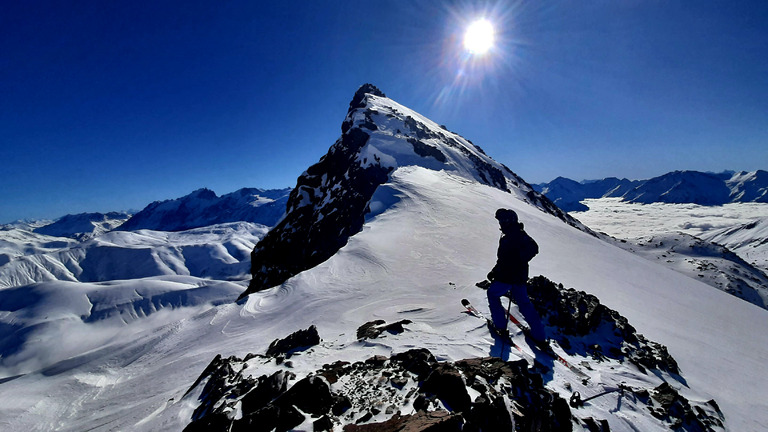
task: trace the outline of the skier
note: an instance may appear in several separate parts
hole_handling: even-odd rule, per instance
[[[488,279],[492,282],[487,291],[490,312],[495,332],[508,337],[506,312],[501,302],[501,296],[510,293],[514,302],[530,328],[529,336],[537,345],[546,341],[543,325],[527,294],[528,268],[528,263],[538,252],[538,245],[524,230],[523,224],[519,222],[517,214],[509,209],[498,209],[494,215],[499,222],[502,233],[497,254],[497,263],[488,275]]]

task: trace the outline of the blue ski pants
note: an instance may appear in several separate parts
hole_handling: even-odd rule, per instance
[[[539,315],[533,306],[527,294],[527,286],[524,284],[509,284],[497,281],[493,281],[487,291],[490,312],[493,324],[497,328],[506,328],[507,323],[506,310],[502,304],[501,297],[509,292],[511,294],[512,300],[517,306],[519,311],[523,317],[530,329],[531,337],[540,341],[545,340],[545,331]]]

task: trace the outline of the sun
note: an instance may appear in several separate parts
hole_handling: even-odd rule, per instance
[[[486,19],[478,19],[468,26],[464,36],[464,46],[466,50],[473,54],[480,55],[487,53],[493,46],[494,42],[494,26]]]

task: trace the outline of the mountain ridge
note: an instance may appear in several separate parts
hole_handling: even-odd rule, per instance
[[[143,229],[162,231],[180,231],[218,224],[234,222],[250,222],[268,226],[272,226],[282,217],[290,188],[268,190],[257,188],[243,188],[219,197],[210,189],[202,188],[180,198],[152,202],[116,229],[122,231],[133,231]]]
[[[619,197],[628,202],[648,204],[653,203],[690,203],[710,206],[736,202],[768,202],[768,172],[760,170],[749,172],[743,171],[739,172],[725,171],[721,173],[710,173],[695,171],[675,171],[646,180],[631,180],[612,177],[600,180],[587,180],[578,182],[560,176],[551,182],[531,185],[539,192],[544,194],[565,211],[585,211],[589,208],[580,201],[591,198]]]

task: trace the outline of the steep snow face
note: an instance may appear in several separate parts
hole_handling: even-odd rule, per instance
[[[105,214],[99,213],[85,213],[73,215],[67,215],[57,220],[53,223],[34,229],[34,232],[46,235],[61,237],[69,237],[81,240],[85,240],[112,230],[118,227],[131,217],[131,214],[120,212],[110,212]]]
[[[466,298],[487,314],[485,292],[473,286],[493,267],[500,232],[493,214],[500,206],[515,210],[541,251],[531,263],[531,273],[598,296],[601,303],[623,314],[640,334],[666,345],[678,363],[685,386],[669,376],[643,375],[638,369],[585,358],[594,382],[585,386],[567,370],[554,363],[554,372],[543,376],[547,387],[567,400],[573,389],[588,397],[625,380],[630,386],[655,387],[667,379],[687,399],[701,403],[714,398],[722,409],[729,430],[761,430],[768,420],[768,374],[763,360],[768,357],[768,312],[574,229],[508,193],[452,173],[413,167],[399,167],[371,198],[383,206],[333,257],[271,289],[253,293],[241,304],[226,304],[155,327],[143,319],[130,321],[99,348],[72,354],[64,362],[40,364],[40,370],[1,373],[0,411],[3,427],[10,430],[182,430],[192,419],[203,385],[187,394],[196,379],[216,355],[245,357],[249,353],[265,353],[271,341],[315,324],[323,342],[281,364],[252,357],[243,373],[256,377],[281,371],[301,377],[337,361],[361,362],[375,355],[389,356],[419,347],[429,349],[440,362],[499,354],[482,320],[464,315],[459,299]],[[628,397],[613,393],[573,411],[578,418],[606,419],[612,431],[665,430],[669,428]],[[28,341],[17,354],[31,353],[64,333],[86,340],[99,328],[92,322],[62,328],[57,321]],[[402,333],[370,341],[358,341],[355,329],[374,319],[396,322],[405,319],[412,321]],[[76,295],[69,316],[78,317],[88,307]],[[515,350],[505,358],[516,360]]]
[[[0,289],[54,280],[92,282],[131,279],[168,275],[188,275],[221,279],[247,279],[250,267],[250,251],[268,230],[267,226],[244,222],[235,222],[177,232],[142,230],[134,232],[112,231],[82,243],[68,242],[58,237],[38,244],[58,247],[52,248],[35,247],[26,255],[9,255],[5,262],[0,261]],[[22,250],[30,237],[21,235],[20,244],[7,239],[9,252],[13,252],[12,246]]]
[[[462,137],[446,130],[432,121],[388,98],[375,86],[367,84],[359,88],[351,101],[347,116],[342,125],[342,135],[319,162],[302,174],[288,200],[286,216],[255,248],[252,259],[252,282],[244,295],[277,285],[294,275],[326,260],[347,242],[349,237],[359,232],[367,215],[371,216],[380,210],[381,202],[369,205],[376,189],[388,180],[390,174],[399,168],[418,166],[433,170],[444,170],[469,181],[476,181],[508,193],[560,218],[571,225],[584,227],[555,206],[507,168],[487,156],[481,149]]]
[[[282,217],[290,189],[268,190],[252,188],[245,188],[219,197],[210,189],[201,189],[181,198],[151,203],[118,228],[123,231],[133,231],[143,229],[162,231],[180,231],[229,222],[250,222],[268,226],[272,226]]]

